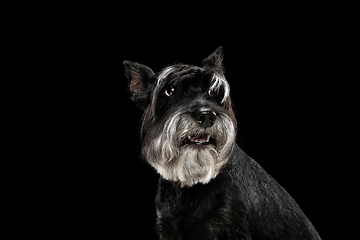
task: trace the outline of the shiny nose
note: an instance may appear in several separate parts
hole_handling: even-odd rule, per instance
[[[199,111],[201,110],[194,112],[194,118],[200,126],[204,128],[208,128],[212,126],[213,126],[214,123],[216,119],[216,115],[214,112],[210,111]]]

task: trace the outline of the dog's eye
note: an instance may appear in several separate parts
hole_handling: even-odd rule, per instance
[[[209,89],[208,94],[212,97],[217,97],[218,96],[218,92],[210,90]]]
[[[170,86],[165,90],[165,94],[169,97],[171,96],[175,93],[175,89],[174,86]]]
[[[221,88],[217,90],[211,90],[209,89],[208,93],[210,97],[211,97],[216,101],[219,103],[222,103],[224,96],[224,92],[222,88]]]

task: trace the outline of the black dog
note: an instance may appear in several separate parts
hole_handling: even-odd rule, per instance
[[[124,60],[126,75],[130,82],[130,90],[133,95],[132,99],[141,107],[145,109],[141,131],[142,143],[142,157],[154,167],[161,176],[158,185],[158,191],[155,202],[158,217],[156,228],[161,240],[191,240],[250,239],[254,240],[273,239],[291,240],[306,239],[321,239],[315,229],[296,203],[286,191],[252,159],[241,150],[236,143],[236,121],[230,97],[230,88],[222,69],[222,48],[220,47],[202,62],[202,67],[180,64],[170,65],[157,74],[144,65]]]

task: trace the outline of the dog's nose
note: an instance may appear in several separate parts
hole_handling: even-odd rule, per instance
[[[194,114],[194,118],[200,126],[204,128],[208,128],[212,126],[214,123],[216,119],[216,113],[209,110],[208,109],[204,110],[200,109],[200,110],[195,112]]]

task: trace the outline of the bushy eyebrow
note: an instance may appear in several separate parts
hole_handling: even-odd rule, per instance
[[[164,68],[158,76],[157,78],[158,80],[157,85],[160,85],[162,82],[163,81],[167,78],[167,76],[175,70],[175,67],[174,66],[171,66]]]
[[[214,91],[218,92],[221,86],[224,88],[224,96],[221,102],[222,104],[230,95],[230,87],[227,81],[224,76],[223,76],[216,72],[214,72],[212,76],[211,82],[210,84],[209,91]]]
[[[175,65],[164,68],[158,76],[158,83],[157,81],[158,86],[162,84],[165,80],[168,80],[168,83],[173,84],[171,83],[176,84],[176,83],[192,77],[197,73],[200,72],[200,68],[195,66],[188,65],[182,64],[177,64],[179,65]],[[171,77],[170,78],[170,79],[167,78]]]

